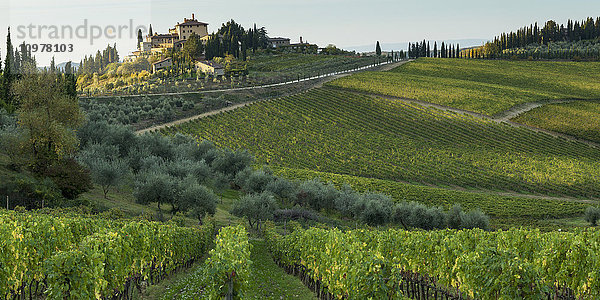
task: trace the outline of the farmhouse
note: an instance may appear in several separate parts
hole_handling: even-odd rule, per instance
[[[311,44],[305,41],[304,42],[302,37],[300,37],[300,42],[298,43],[291,44],[289,43],[285,45],[281,45],[277,48],[284,52],[302,53],[306,53],[317,54],[318,50],[318,46],[315,44]]]
[[[156,62],[152,64],[152,68],[153,72],[154,73],[159,70],[172,66],[172,60],[171,58],[167,58]]]
[[[290,44],[290,39],[288,38],[276,37],[274,38],[269,38],[268,40],[271,45],[273,48],[277,48],[283,46],[289,46]]]
[[[222,76],[225,74],[223,66],[217,63],[208,61],[199,61],[195,64],[197,70],[213,76]]]

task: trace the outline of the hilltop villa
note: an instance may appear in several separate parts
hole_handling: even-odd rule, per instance
[[[205,41],[208,37],[208,23],[199,22],[192,13],[192,19],[184,18],[183,23],[177,23],[173,28],[169,29],[169,33],[165,34],[153,33],[151,25],[149,34],[146,36],[145,41],[138,40],[138,50],[133,52],[133,55],[138,56],[144,54],[160,52],[174,48],[182,48],[186,41],[193,32],[202,40]]]

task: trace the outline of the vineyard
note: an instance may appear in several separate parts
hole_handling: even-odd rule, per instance
[[[214,223],[210,222],[200,228],[186,228],[143,221],[118,221],[72,215],[59,217],[35,213],[19,213],[11,211],[2,211],[0,215],[0,295],[3,299],[21,299],[44,294],[50,299],[130,299],[132,293],[143,284],[155,284],[166,276],[182,267],[189,265],[207,253],[214,237]]]
[[[525,113],[513,119],[512,121],[557,132],[563,133],[594,142],[600,143],[600,102],[594,101],[573,101],[575,102],[556,104],[549,104],[535,109]]]
[[[505,196],[488,193],[471,192],[409,184],[401,182],[336,174],[305,170],[278,167],[273,170],[277,175],[296,180],[305,180],[318,178],[326,182],[330,182],[341,188],[345,183],[360,192],[375,191],[389,195],[397,202],[403,201],[410,202],[419,202],[434,207],[440,206],[445,207],[450,207],[455,204],[459,204],[465,207],[478,208],[494,218],[493,223],[498,228],[509,228],[516,225],[536,225],[536,227],[545,227],[542,220],[582,215],[587,205],[573,201],[558,200],[512,196]]]
[[[220,147],[247,149],[257,157],[258,162],[270,165],[422,184],[431,184],[443,187],[461,187],[473,190],[511,191],[520,193],[595,198],[600,197],[600,151],[581,143],[567,141],[544,134],[466,115],[443,111],[412,104],[329,89],[317,89],[301,94],[258,104],[163,130],[165,134],[183,133],[210,140]]]
[[[328,83],[327,85],[372,93],[419,100],[491,115],[497,114],[519,104],[549,99],[600,99],[600,63],[506,61],[421,58],[409,64],[405,64],[389,72],[363,72]],[[558,80],[547,80],[554,77]]]
[[[373,57],[360,57],[333,55],[291,54],[264,55],[250,56],[248,63],[248,67],[250,71],[261,72],[272,72],[282,74],[287,74],[290,76],[299,74],[303,77],[310,77],[329,73],[342,71],[370,65],[378,61]]]
[[[266,230],[266,240],[279,264],[317,288],[322,297],[345,299],[396,299],[406,296],[416,299],[521,299],[597,299],[600,295],[600,261],[597,254],[600,249],[600,236],[597,230],[580,230],[572,232],[559,232],[541,233],[537,230],[512,229],[507,231],[486,232],[477,229],[473,230],[414,231],[392,230],[371,231],[359,230],[344,232],[338,230],[312,228],[305,230],[297,228],[293,233],[282,236],[271,227]]]

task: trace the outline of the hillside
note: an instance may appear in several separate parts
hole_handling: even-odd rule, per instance
[[[532,126],[570,135],[593,142],[600,143],[600,102],[596,101],[575,101],[567,103],[550,104],[537,108],[511,119],[516,122]]]
[[[248,149],[256,156],[259,162],[271,166],[286,177],[301,179],[316,177],[339,184],[348,183],[359,190],[368,190],[389,194],[397,201],[416,201],[432,205],[450,206],[459,203],[469,208],[479,208],[496,218],[496,224],[505,227],[516,224],[540,224],[537,220],[580,216],[589,203],[575,198],[600,198],[598,179],[600,150],[529,130],[475,117],[383,98],[326,88],[322,88],[294,96],[268,101],[163,130],[166,134],[183,133],[210,140],[221,147]]]
[[[600,197],[600,188],[594,174],[598,174],[600,151],[583,144],[565,141],[524,129],[496,123],[492,121],[391,100],[327,89],[316,89],[303,94],[262,103],[179,126],[165,131],[191,134],[200,139],[208,139],[223,147],[249,149],[263,164],[299,168],[359,176],[441,186],[455,186],[472,189],[482,189],[580,197]]]
[[[389,72],[376,72],[362,73],[340,79],[328,84],[329,86],[346,88],[364,92],[419,100],[486,114],[492,116],[519,104],[550,99],[600,99],[600,63],[555,62],[446,59],[421,58],[412,63],[401,66]]]

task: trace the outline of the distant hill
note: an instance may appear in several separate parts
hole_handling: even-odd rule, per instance
[[[67,62],[64,62],[57,65],[57,69],[64,70],[65,66],[66,66]],[[71,62],[72,67],[76,69],[80,68],[79,67],[79,63],[77,63]]]
[[[489,40],[486,39],[459,39],[455,40],[440,40],[436,43],[441,44],[442,42],[452,44],[460,44],[461,48],[464,48],[477,46],[481,46]],[[409,42],[400,42],[398,43],[381,43],[381,47],[383,51],[398,50],[407,50]],[[365,52],[374,51],[375,47],[375,42],[371,45],[354,46],[342,47],[346,50],[361,52]],[[413,43],[418,41],[410,41]],[[435,41],[430,41],[432,43]],[[431,45],[433,48],[433,44]]]

